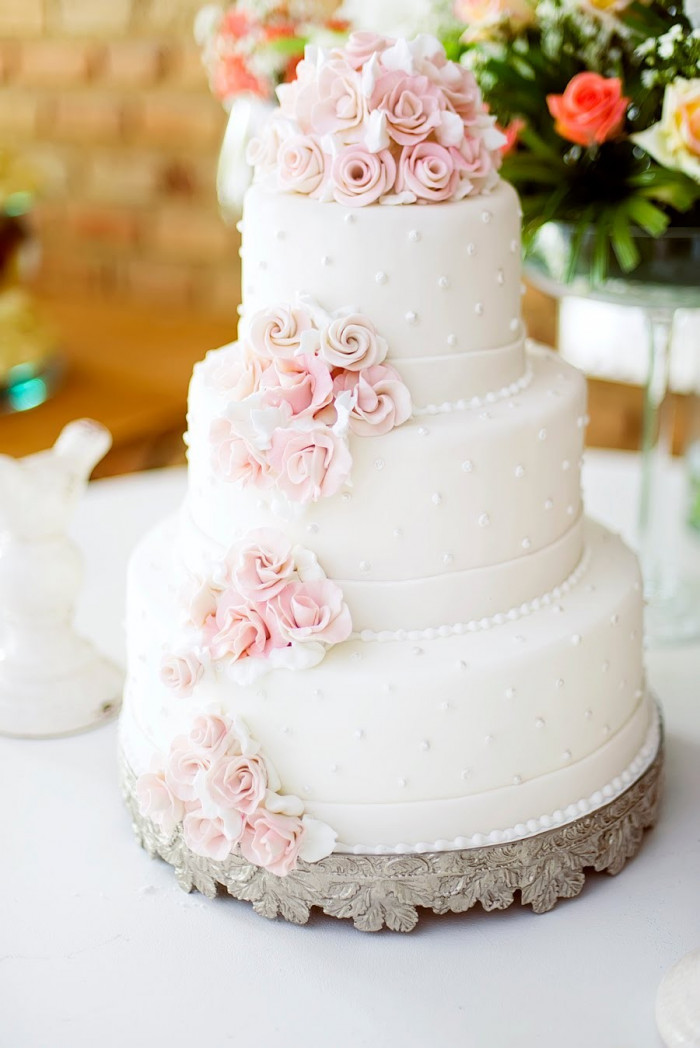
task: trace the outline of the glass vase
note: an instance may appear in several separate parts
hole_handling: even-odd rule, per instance
[[[590,274],[595,231],[584,236],[573,276],[569,272],[574,229],[570,224],[550,222],[541,227],[525,260],[525,273],[535,286],[556,298],[569,294],[643,309],[647,334],[648,367],[644,393],[640,465],[641,469],[638,514],[638,548],[643,573],[647,605],[646,628],[648,641],[657,644],[694,639],[700,636],[700,580],[688,579],[676,539],[682,511],[668,490],[675,480],[671,463],[674,427],[674,403],[669,384],[675,314],[682,309],[700,309],[700,231],[692,229],[672,229],[658,239],[639,232],[635,239],[641,262],[629,275],[612,265],[605,282],[595,285]]]

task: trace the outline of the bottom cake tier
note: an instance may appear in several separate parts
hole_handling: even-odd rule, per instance
[[[517,841],[571,823],[612,803],[645,774],[659,750],[659,718],[645,686],[642,661],[642,597],[637,562],[621,541],[598,524],[586,522],[584,558],[568,583],[523,605],[464,626],[460,633],[430,630],[419,640],[366,640],[360,636],[331,648],[323,662],[308,670],[274,670],[250,686],[237,685],[213,669],[204,674],[189,697],[176,697],[161,679],[161,660],[180,629],[176,596],[180,580],[174,552],[177,521],[164,522],[143,541],[131,562],[127,603],[128,679],[121,725],[121,744],[128,773],[137,777],[151,770],[177,737],[187,735],[198,715],[215,713],[244,723],[279,776],[281,792],[300,797],[307,815],[331,827],[338,836],[334,851],[366,855],[454,852]]]

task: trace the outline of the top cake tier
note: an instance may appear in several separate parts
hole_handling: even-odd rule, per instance
[[[445,368],[467,365],[472,377],[464,393],[478,393],[510,383],[522,374],[520,303],[520,224],[518,196],[508,184],[500,181],[493,192],[433,206],[410,206],[353,208],[296,194],[273,193],[260,186],[251,187],[245,201],[243,231],[243,321],[265,306],[295,302],[299,293],[309,293],[329,312],[348,306],[369,316],[388,342],[393,362],[408,359],[415,361],[445,357]]]

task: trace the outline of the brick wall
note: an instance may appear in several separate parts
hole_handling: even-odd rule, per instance
[[[45,179],[45,195],[35,211],[43,252],[38,284],[52,293],[96,295],[149,302],[156,306],[178,305],[234,316],[239,294],[237,233],[224,225],[218,211],[214,188],[217,157],[226,117],[218,102],[211,97],[192,35],[192,20],[202,0],[0,0],[0,143],[18,146],[41,166]]]

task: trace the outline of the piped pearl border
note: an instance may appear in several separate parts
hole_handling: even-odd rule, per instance
[[[457,411],[480,408],[512,397],[522,392],[529,387],[533,378],[533,370],[528,368],[519,379],[495,392],[489,392],[485,394],[467,399],[462,398],[453,402],[444,402],[440,404],[429,404],[425,406],[412,408],[414,417],[431,416],[439,414],[446,414]]]
[[[352,639],[364,642],[378,642],[430,640],[486,630],[513,621],[526,617],[551,604],[565,595],[581,581],[589,567],[591,560],[591,551],[587,548],[577,566],[567,579],[547,593],[512,608],[506,612],[499,612],[487,617],[471,620],[465,623],[448,624],[419,630],[405,630],[407,629],[374,631],[367,629],[352,634]]]
[[[476,833],[467,837],[458,837],[450,841],[442,839],[433,842],[401,843],[394,845],[348,845],[338,842],[333,853],[352,854],[393,854],[422,853],[462,850],[517,841],[571,822],[613,801],[642,776],[652,763],[659,749],[661,738],[661,720],[659,710],[656,706],[650,728],[639,752],[623,772],[591,795],[570,804],[566,807],[502,830],[497,829],[487,833]]]

